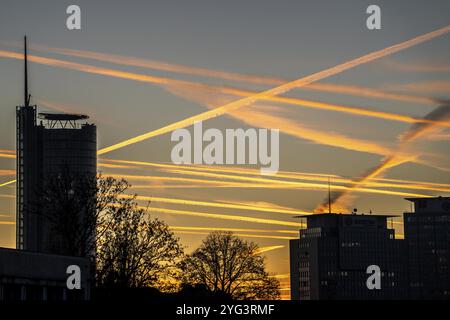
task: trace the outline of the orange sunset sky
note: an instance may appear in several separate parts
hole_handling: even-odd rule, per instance
[[[2,1],[0,13],[0,246],[15,248],[15,107],[22,104],[23,76],[22,37],[28,35],[31,103],[38,105],[41,111],[59,111],[87,114],[98,127],[99,173],[129,180],[133,187],[128,192],[138,194],[138,202],[145,207],[150,200],[149,214],[167,221],[189,253],[211,230],[228,230],[257,243],[266,257],[269,271],[281,280],[283,297],[289,297],[289,240],[297,237],[301,222],[295,215],[319,213],[328,195],[328,180],[332,194],[334,212],[348,213],[354,208],[363,213],[400,215],[411,208],[404,197],[450,195],[450,116],[430,120],[426,116],[450,98],[450,3],[446,1],[377,1],[382,9],[382,30],[370,31],[365,25],[367,1],[225,1],[214,4],[210,1],[134,1],[123,3],[104,1],[78,1],[82,11],[82,30],[70,31],[65,27],[65,2],[43,1],[32,3],[24,1]],[[204,120],[203,127],[220,129],[255,128],[280,129],[279,172],[273,176],[262,176],[258,165],[176,165],[171,162],[171,150],[176,143],[170,141],[170,132],[179,126],[191,130],[193,120]],[[403,231],[400,216],[390,221],[401,238]]]

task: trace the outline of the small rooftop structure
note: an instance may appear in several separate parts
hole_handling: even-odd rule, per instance
[[[38,114],[38,118],[47,121],[45,126],[52,129],[56,128],[60,128],[64,129],[68,128],[72,128],[74,129],[78,127],[76,121],[88,119],[90,117],[87,115],[79,114],[57,113],[49,113],[47,112],[45,113],[42,112]]]
[[[75,114],[55,113],[41,113],[43,112],[39,113],[38,118],[43,119],[52,120],[59,121],[57,120],[64,121],[73,121],[87,119],[89,118],[89,116],[81,114]]]
[[[443,213],[447,215],[450,214],[450,197],[437,196],[439,197],[426,197],[404,198],[414,204],[414,213],[420,213],[418,214],[427,213],[437,213],[441,214]]]

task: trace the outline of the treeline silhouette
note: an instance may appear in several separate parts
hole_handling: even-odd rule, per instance
[[[185,253],[180,241],[163,220],[155,218],[136,201],[137,195],[127,193],[131,185],[125,180],[101,176],[91,176],[72,172],[66,166],[56,174],[45,177],[41,188],[37,190],[38,200],[32,211],[46,218],[52,223],[46,240],[52,249],[60,254],[75,256],[89,257],[92,264],[92,282],[91,295],[94,300],[140,300],[151,299],[219,301],[237,299],[279,299],[279,282],[265,270],[265,258],[257,253],[258,247],[255,243],[243,240],[229,232],[212,232],[205,238],[200,246],[190,254]]]

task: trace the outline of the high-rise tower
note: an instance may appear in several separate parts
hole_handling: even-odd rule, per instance
[[[17,184],[16,225],[16,245],[18,249],[41,252],[56,253],[50,244],[52,236],[49,219],[35,211],[40,201],[37,191],[41,188],[46,177],[56,174],[64,166],[69,169],[71,173],[96,175],[96,125],[81,122],[89,117],[85,115],[72,114],[38,113],[37,105],[30,105],[31,96],[28,92],[27,55],[27,45],[25,36],[24,41],[24,105],[16,107],[16,121],[17,135],[16,139],[17,157],[16,164]]]

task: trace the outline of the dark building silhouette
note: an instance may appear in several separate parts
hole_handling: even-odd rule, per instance
[[[289,240],[289,244],[290,266],[290,284],[291,300],[300,300],[300,239],[293,239]],[[309,280],[302,280],[304,281],[310,281]],[[305,262],[302,263],[305,264]],[[305,285],[305,283],[302,284]]]
[[[52,236],[49,221],[43,214],[37,214],[39,207],[39,200],[36,193],[42,187],[46,178],[54,175],[64,168],[74,174],[90,174],[96,176],[96,126],[88,123],[80,124],[80,121],[89,118],[85,115],[38,113],[37,106],[29,104],[31,98],[28,94],[26,48],[25,42],[25,101],[24,106],[19,106],[16,111],[17,125],[17,200],[16,212],[17,218],[16,234],[17,240],[16,247],[20,249],[39,252],[54,253],[56,246],[50,243],[58,238]]]
[[[5,301],[50,301],[73,300],[89,300],[91,293],[91,279],[90,275],[91,265],[89,259],[80,257],[74,257],[17,250],[5,248],[0,248],[0,302]],[[68,275],[66,272],[69,265],[75,265],[79,267],[81,271],[81,289],[77,290],[68,290],[66,283]]]
[[[408,212],[404,213],[404,222],[405,238],[407,245],[407,251],[409,264],[409,294],[411,299],[450,299],[450,197],[437,197],[435,198],[408,198],[414,205],[414,212]]]
[[[40,198],[37,191],[43,187],[46,177],[57,176],[67,170],[76,175],[96,175],[96,125],[77,123],[89,117],[82,115],[38,113],[36,105],[30,105],[27,80],[27,54],[25,37],[25,84],[24,105],[17,107],[16,115],[17,127],[17,186],[16,231],[17,243],[16,250],[12,249],[0,248],[0,301],[37,300],[89,300],[93,266],[93,261],[87,257],[77,257],[64,255],[55,243],[62,239],[53,232],[52,224],[47,216],[39,212]],[[69,290],[66,283],[68,267],[74,265],[79,267],[81,289]]]
[[[291,294],[291,299],[309,300],[334,299],[401,299],[407,297],[407,272],[405,255],[403,249],[404,241],[395,238],[395,230],[388,228],[387,219],[392,216],[379,215],[335,214],[327,213],[304,216],[307,222],[307,227],[300,230],[300,239],[290,240]],[[380,266],[381,274],[381,290],[375,289],[369,290],[366,284],[367,278],[371,275],[366,272],[370,265]]]

